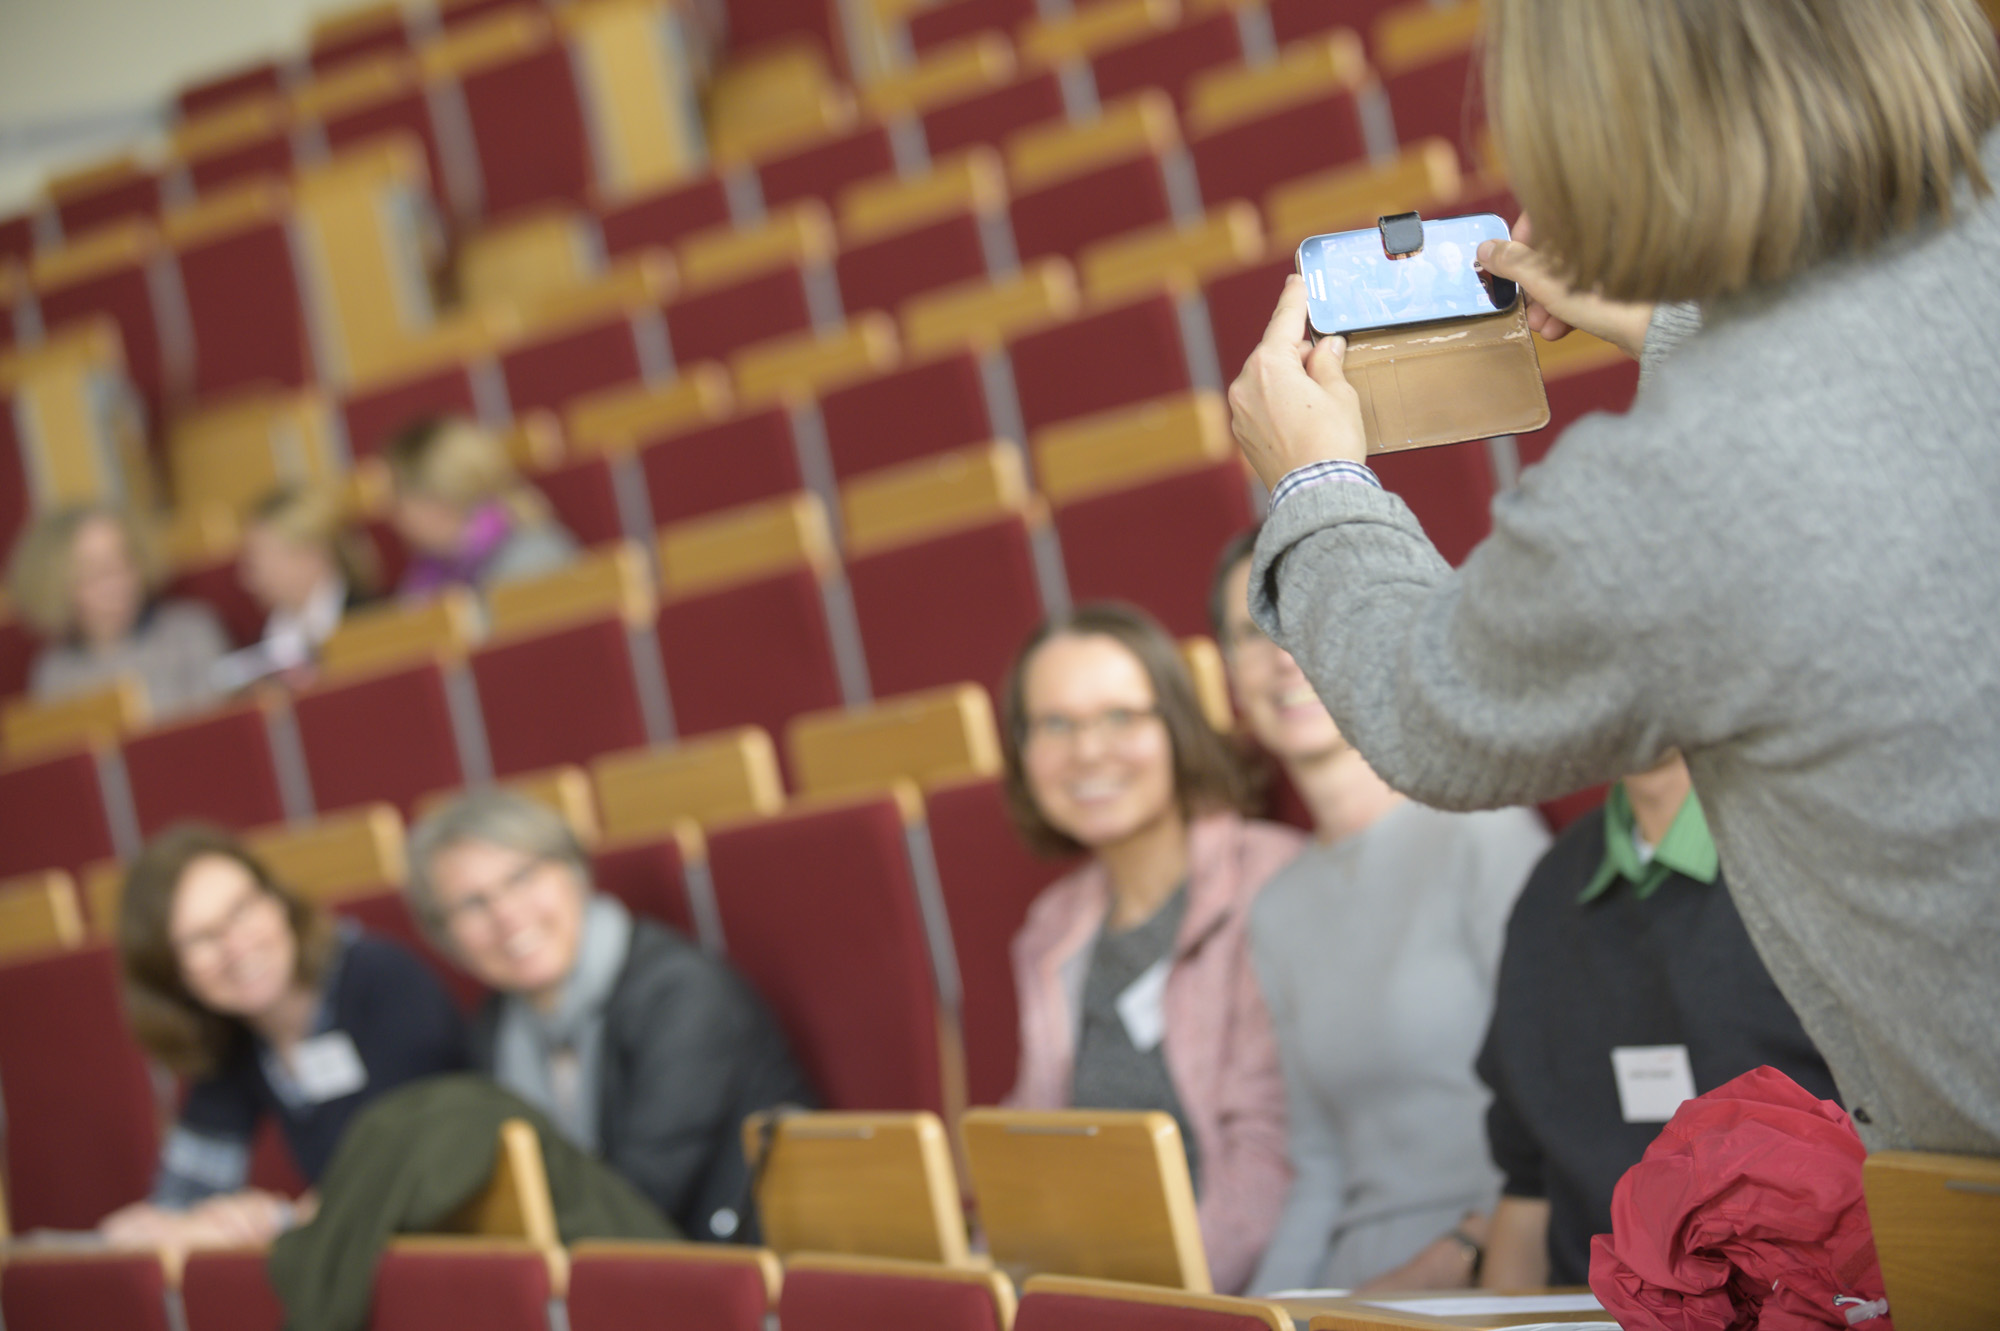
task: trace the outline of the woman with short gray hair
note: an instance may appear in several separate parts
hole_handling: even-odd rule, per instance
[[[473,1023],[472,1058],[502,1085],[543,1110],[562,1132],[632,1182],[693,1240],[746,1241],[755,1235],[747,1216],[748,1174],[740,1146],[740,1124],[748,1114],[782,1104],[810,1104],[815,1100],[773,1019],[749,986],[724,963],[658,923],[633,917],[617,899],[594,891],[588,858],[556,812],[511,791],[487,790],[468,794],[423,819],[412,832],[406,897],[414,915],[446,955],[496,992]]]

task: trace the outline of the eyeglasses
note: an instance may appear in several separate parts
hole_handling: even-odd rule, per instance
[[[546,862],[543,857],[531,857],[491,886],[474,891],[439,909],[439,917],[448,928],[474,919],[489,923],[494,917],[494,912],[502,901],[516,897]]]
[[[171,940],[171,945],[183,966],[191,970],[204,970],[213,966],[220,958],[222,949],[227,939],[255,914],[260,907],[273,903],[275,899],[260,887],[251,887],[213,924],[208,927]]]
[[[1111,745],[1128,744],[1142,733],[1147,723],[1161,718],[1160,708],[1153,706],[1143,708],[1121,707],[1109,708],[1089,716],[1076,716],[1054,713],[1030,718],[1027,724],[1027,739],[1030,744],[1053,745],[1072,745],[1089,732],[1096,731]]]

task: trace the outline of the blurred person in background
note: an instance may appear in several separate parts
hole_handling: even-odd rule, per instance
[[[1008,1104],[1027,1109],[1089,1108],[1164,1111],[1180,1124],[1214,1287],[1233,1294],[1246,1287],[1275,1223],[1291,1178],[1286,1159],[1284,1086],[1269,1018],[1245,941],[1251,903],[1272,873],[1296,854],[1302,839],[1294,829],[1244,819],[1245,773],[1205,715],[1175,643],[1154,620],[1130,606],[1099,603],[1050,619],[1031,636],[1014,663],[1002,697],[1005,786],[1011,816],[1031,849],[1047,855],[1090,857],[1036,898],[1012,949],[1021,1025],[1020,1071]]]
[[[367,603],[375,594],[374,560],[366,542],[347,525],[338,498],[326,490],[286,486],[267,495],[250,509],[239,558],[239,580],[268,615],[261,640],[218,665],[218,682],[233,689],[274,673],[296,678],[309,667],[347,612]]]
[[[575,539],[555,520],[541,494],[520,477],[502,444],[491,432],[468,420],[438,417],[411,425],[391,441],[385,454],[393,486],[392,523],[413,554],[397,592],[403,597],[423,597],[455,584],[483,590],[495,584],[555,572],[577,556]]]
[[[161,719],[198,709],[221,695],[213,670],[231,646],[220,623],[209,607],[190,601],[156,599],[163,574],[149,534],[131,514],[106,504],[63,509],[38,519],[21,540],[10,567],[10,592],[21,616],[46,643],[33,662],[28,692],[37,700],[53,700],[107,688],[122,676],[136,679],[145,689],[148,716]]]

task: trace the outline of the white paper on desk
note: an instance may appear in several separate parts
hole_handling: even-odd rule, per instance
[[[1413,1315],[1434,1316],[1482,1316],[1603,1311],[1601,1305],[1592,1293],[1490,1295],[1466,1297],[1442,1297],[1367,1301],[1373,1306]],[[1616,1324],[1569,1323],[1564,1325],[1573,1328]],[[1527,1331],[1524,1327],[1513,1331]]]

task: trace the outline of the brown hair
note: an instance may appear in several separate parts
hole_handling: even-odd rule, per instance
[[[264,494],[250,509],[246,519],[250,525],[265,526],[295,545],[323,547],[329,553],[339,573],[351,591],[370,596],[378,589],[378,562],[368,541],[347,523],[338,497],[324,489],[301,486],[285,486]]]
[[[174,898],[186,869],[197,859],[214,856],[234,861],[283,906],[297,945],[297,983],[316,984],[324,971],[335,941],[329,917],[278,883],[263,864],[231,833],[207,824],[185,823],[168,828],[146,846],[127,873],[120,902],[117,937],[128,1017],[137,1041],[172,1072],[196,1077],[212,1071],[240,1047],[247,1033],[241,1020],[206,1009],[187,989],[170,931]]]
[[[36,520],[16,546],[9,570],[9,591],[20,614],[36,632],[50,639],[68,638],[75,626],[70,593],[70,565],[77,534],[90,522],[101,519],[113,522],[124,536],[127,553],[147,594],[157,591],[164,579],[163,566],[148,526],[128,510],[108,504],[87,504],[60,509]]]
[[[1057,636],[1107,637],[1130,652],[1147,674],[1171,745],[1176,801],[1184,818],[1220,810],[1245,811],[1250,795],[1246,775],[1225,739],[1212,728],[1202,709],[1191,677],[1174,641],[1154,619],[1134,606],[1100,601],[1045,620],[1020,648],[1005,681],[1001,703],[1002,744],[1005,763],[1004,793],[1011,820],[1027,845],[1038,854],[1054,858],[1085,853],[1087,849],[1046,820],[1028,788],[1022,756],[1029,722],[1025,701],[1025,676],[1035,654],[1046,643]]]
[[[398,492],[435,498],[465,510],[494,500],[505,504],[513,518],[523,526],[541,526],[549,520],[549,507],[539,492],[522,480],[503,444],[486,427],[460,417],[436,417],[420,420],[404,428],[389,443],[383,454]]]
[[[1537,240],[1580,286],[1622,300],[1694,300],[1783,280],[1831,256],[1861,252],[1934,216],[1950,220],[1954,187],[1962,177],[1978,195],[1991,189],[1980,164],[1981,139],[2000,118],[2000,83],[1993,25],[1971,0],[1629,0],[1616,4],[1544,0],[1489,0],[1485,77],[1490,121],[1515,194],[1533,221]]]
[[[1212,633],[1217,643],[1226,653],[1230,646],[1228,628],[1227,584],[1236,567],[1253,556],[1262,525],[1259,523],[1237,534],[1223,547],[1213,571],[1206,605]]]

